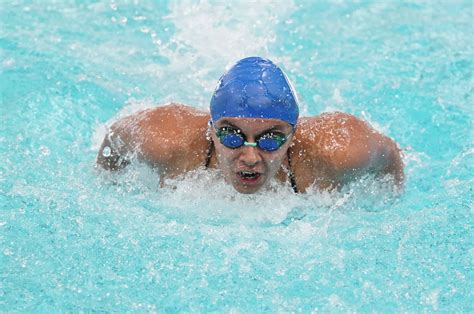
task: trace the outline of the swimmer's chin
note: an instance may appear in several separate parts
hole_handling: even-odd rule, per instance
[[[232,182],[232,185],[235,190],[239,193],[244,194],[254,194],[262,190],[264,184],[252,186],[243,184],[241,184],[238,182]]]

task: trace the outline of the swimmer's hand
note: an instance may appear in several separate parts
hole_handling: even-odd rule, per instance
[[[120,153],[115,144],[111,139],[110,132],[104,140],[99,150],[96,162],[98,166],[102,167],[103,169],[111,171],[115,171],[119,170],[123,168],[131,162],[126,158],[127,154]]]
[[[115,171],[122,169],[130,163],[130,159],[134,156],[136,156],[140,148],[140,136],[143,132],[139,122],[146,112],[140,112],[140,113],[120,119],[111,126],[102,143],[97,156],[97,165],[106,170]]]

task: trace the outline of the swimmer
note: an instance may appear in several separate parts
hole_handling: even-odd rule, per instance
[[[282,70],[270,60],[258,57],[249,57],[239,61],[222,76],[210,102],[210,113],[180,104],[171,104],[143,111],[121,119],[112,125],[99,150],[97,164],[108,170],[119,170],[129,164],[132,156],[144,161],[157,170],[163,184],[167,178],[173,178],[199,168],[219,169],[225,180],[239,192],[249,194],[262,190],[272,179],[291,186],[295,193],[303,193],[309,189],[329,190],[337,188],[368,173],[380,176],[391,175],[396,185],[401,186],[404,178],[403,165],[400,149],[393,140],[377,132],[365,122],[349,114],[338,112],[326,113],[313,117],[299,117],[298,99],[292,85]]]

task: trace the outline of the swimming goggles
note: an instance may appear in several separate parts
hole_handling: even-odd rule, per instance
[[[291,133],[287,135],[278,132],[274,132],[270,131],[259,136],[254,143],[247,142],[244,134],[240,130],[229,127],[223,127],[221,128],[215,128],[216,132],[216,135],[221,143],[225,146],[231,149],[235,149],[242,146],[246,146],[257,147],[265,151],[271,152],[279,149],[287,140],[290,137]]]

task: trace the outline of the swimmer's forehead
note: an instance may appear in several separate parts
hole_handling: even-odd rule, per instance
[[[216,127],[230,126],[236,128],[243,130],[249,128],[261,130],[280,130],[285,132],[291,130],[292,126],[288,123],[284,121],[277,119],[255,118],[247,118],[225,117],[227,118],[222,118],[215,122]]]

